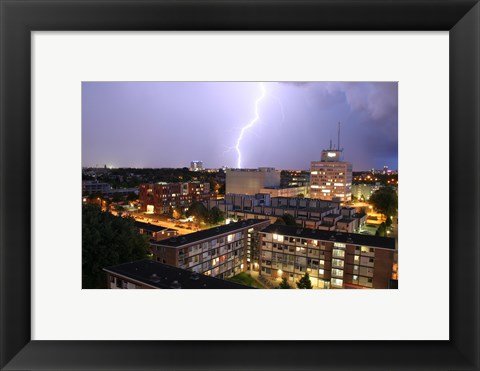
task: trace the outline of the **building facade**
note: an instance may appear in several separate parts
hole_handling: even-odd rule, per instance
[[[303,197],[308,197],[310,192],[310,186],[291,186],[289,187],[265,187],[260,189],[260,193],[264,193],[268,194],[272,197],[299,197],[300,195]]]
[[[112,190],[112,186],[111,188],[110,184],[105,183],[96,181],[86,180],[87,181],[82,181],[82,195],[87,195],[102,194],[102,195],[110,193]]]
[[[259,193],[262,188],[269,187],[280,187],[280,171],[278,171],[273,168],[260,168],[256,169],[226,169],[226,193],[252,195]]]
[[[267,220],[245,220],[169,239],[150,243],[155,261],[209,276],[225,279],[247,270],[248,264],[252,261],[256,244],[255,233],[271,223]]]
[[[352,164],[348,162],[344,162],[342,156],[342,150],[336,150],[331,149],[327,150],[323,150],[321,156],[321,161],[311,161],[310,186],[310,197],[328,200],[338,199],[343,202],[351,201],[352,171]]]
[[[260,269],[260,274],[273,278],[286,278],[292,286],[308,271],[313,287],[318,288],[365,288],[388,289],[394,275],[394,258],[396,251],[396,239],[390,238],[301,228],[279,225],[270,225],[259,233]]]
[[[141,205],[141,210],[145,212],[149,212],[158,214],[171,213],[175,207],[188,208],[194,201],[203,202],[209,200],[212,196],[209,183],[192,182],[186,183],[169,183],[147,184],[141,184],[139,187],[139,198]]]

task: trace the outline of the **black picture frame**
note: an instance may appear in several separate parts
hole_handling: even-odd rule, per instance
[[[479,225],[479,178],[480,32],[480,4],[471,0],[391,1],[377,0],[256,0],[200,0],[158,1],[112,0],[0,0],[1,56],[0,197],[0,341],[0,367],[5,370],[64,370],[229,369],[242,370],[265,369],[278,370],[349,369],[398,369],[479,370]],[[450,216],[450,341],[264,341],[258,342],[218,341],[212,342],[174,341],[31,341],[30,331],[31,327],[31,165],[31,32],[40,30],[369,30],[449,30],[450,50],[450,140],[449,209],[445,204],[445,214]],[[427,285],[435,285],[435,272]]]

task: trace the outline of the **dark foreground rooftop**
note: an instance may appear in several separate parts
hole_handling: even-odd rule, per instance
[[[159,289],[250,289],[251,287],[216,278],[210,277],[150,260],[146,259],[122,264],[110,267],[104,268],[104,271],[123,276],[127,279],[131,279]]]
[[[298,237],[307,239],[311,239],[345,243],[359,245],[389,249],[394,250],[395,248],[395,238],[366,235],[354,233],[349,233],[334,231],[329,231],[291,226],[272,224],[265,228],[262,232],[267,233],[272,233],[294,237]]]
[[[135,225],[137,228],[146,230],[152,232],[157,232],[162,231],[168,229],[167,227],[160,226],[142,222],[136,221],[135,220]]]

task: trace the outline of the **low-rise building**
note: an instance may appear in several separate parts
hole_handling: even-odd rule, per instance
[[[272,197],[299,197],[300,194],[304,197],[308,197],[310,190],[309,186],[292,186],[288,187],[265,187],[260,189],[260,193],[268,194]]]
[[[107,287],[110,289],[250,289],[251,287],[246,286],[232,282],[205,276],[197,273],[174,267],[150,260],[144,259],[145,260],[136,261],[109,267],[103,269],[107,274]]]
[[[135,221],[135,225],[141,234],[147,235],[151,240],[158,241],[168,238],[178,236],[178,231],[174,229],[169,228],[148,223],[138,222],[140,221]]]
[[[156,242],[151,242],[151,247],[156,261],[210,276],[225,279],[245,271],[255,255],[256,239],[256,231],[263,229],[271,223],[267,220],[257,220],[249,219],[188,234]]]
[[[356,199],[364,201],[368,201],[373,193],[378,190],[380,189],[380,183],[372,184],[362,183],[364,184],[353,184],[352,187],[352,196],[356,197]]]
[[[112,189],[113,188],[109,184],[102,182],[95,181],[89,180],[84,180],[86,181],[82,181],[82,195],[88,195],[103,194],[101,195],[108,194]]]
[[[308,271],[313,287],[318,288],[365,288],[388,289],[394,274],[394,257],[397,250],[395,239],[391,238],[302,228],[280,225],[270,225],[259,233],[260,269],[260,274],[273,278],[285,278],[292,283],[296,282]]]

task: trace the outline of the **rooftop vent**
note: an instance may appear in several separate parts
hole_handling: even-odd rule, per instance
[[[150,281],[151,281],[155,283],[156,283],[160,282],[160,278],[156,275],[158,274],[153,273],[150,277]]]
[[[176,281],[171,282],[170,287],[172,289],[181,289],[181,285],[178,281],[174,280]]]
[[[296,234],[299,235],[302,233],[302,229],[297,229]]]
[[[192,280],[196,281],[197,280],[200,278],[200,274],[196,272],[193,272],[190,276],[189,278]]]

